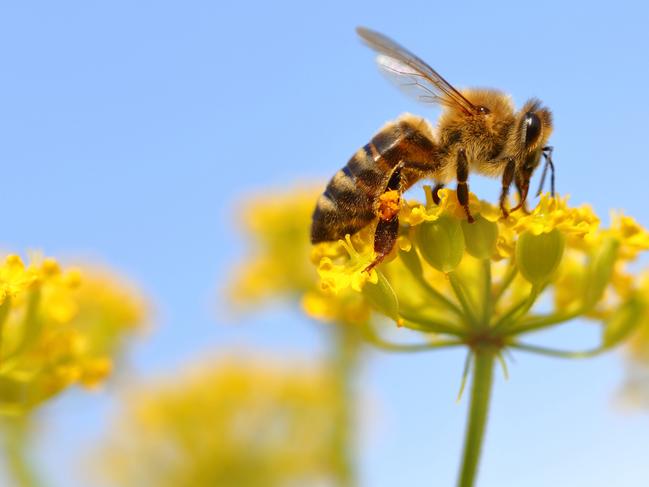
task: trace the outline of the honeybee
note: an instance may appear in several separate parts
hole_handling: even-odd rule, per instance
[[[361,27],[356,30],[364,42],[378,53],[376,60],[380,69],[393,81],[423,102],[440,104],[443,111],[434,130],[425,119],[408,114],[388,123],[335,174],[318,200],[312,219],[311,243],[337,240],[357,231],[377,220],[374,241],[375,258],[368,270],[380,263],[393,248],[398,234],[398,215],[401,193],[423,178],[435,181],[434,200],[439,203],[438,191],[450,181],[457,180],[457,200],[466,212],[467,221],[474,222],[469,207],[468,177],[470,170],[491,177],[502,177],[502,187],[499,202],[503,216],[524,207],[532,174],[544,156],[545,162],[539,192],[543,187],[549,167],[551,171],[551,190],[554,195],[554,166],[552,160],[552,147],[546,145],[552,131],[552,114],[538,99],[529,99],[517,113],[509,96],[494,89],[477,89],[457,90],[424,61],[391,39],[377,32]],[[506,200],[512,182],[518,190],[519,202],[513,209],[507,211]]]

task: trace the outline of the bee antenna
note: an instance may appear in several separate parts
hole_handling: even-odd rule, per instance
[[[552,159],[552,155],[553,147],[543,147],[542,151],[545,161],[544,169],[543,170],[539,187],[536,196],[539,196],[542,192],[547,174],[548,168],[550,168],[551,172],[550,184],[551,188],[551,194],[553,198],[555,195],[555,170],[554,165]]]

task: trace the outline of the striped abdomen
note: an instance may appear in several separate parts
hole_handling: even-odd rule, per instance
[[[313,216],[311,231],[311,243],[338,240],[348,234],[353,234],[373,221],[376,217],[375,203],[380,195],[385,191],[387,182],[395,166],[402,160],[405,166],[404,190],[434,168],[436,156],[436,150],[428,125],[424,120],[407,114],[394,122],[388,124],[367,144],[354,155],[343,169],[339,170],[329,182],[324,193],[319,197]]]

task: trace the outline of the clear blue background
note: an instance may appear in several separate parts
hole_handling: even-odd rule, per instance
[[[251,346],[308,354],[322,345],[321,332],[289,308],[251,317],[245,326],[234,326],[222,308],[218,290],[244,248],[233,211],[240,196],[330,176],[384,123],[405,110],[436,118],[436,110],[414,104],[378,77],[369,51],[355,38],[354,26],[362,24],[384,31],[412,49],[458,86],[492,86],[510,92],[519,107],[529,96],[538,96],[554,111],[558,191],[571,194],[573,203],[590,202],[605,219],[610,208],[623,208],[648,226],[647,181],[649,8],[645,2],[382,2],[212,2],[114,1],[3,2],[0,8],[0,151],[2,202],[0,245],[8,250],[43,249],[48,255],[96,257],[136,279],[156,304],[156,331],[134,349],[133,368],[140,374],[161,374],[214,350]],[[508,382],[498,379],[480,478],[482,486],[643,486],[649,484],[649,425],[646,414],[627,414],[615,406],[614,395],[623,377],[622,361],[616,354],[583,362],[566,362],[518,354]],[[467,403],[454,403],[464,356],[459,351],[413,356],[371,354],[362,374],[364,430],[359,453],[362,485],[454,485]],[[57,401],[49,410],[54,422],[44,428],[39,453],[52,486],[84,485],[72,476],[83,453],[99,439],[112,402],[108,396],[76,393]],[[592,344],[597,336],[589,327],[574,324],[555,337],[567,347]],[[474,177],[470,187],[482,197],[495,199],[498,184]]]

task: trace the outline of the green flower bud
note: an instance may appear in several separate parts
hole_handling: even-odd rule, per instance
[[[618,255],[619,243],[615,238],[607,238],[599,247],[592,257],[588,267],[588,274],[587,285],[584,300],[584,305],[586,309],[593,307],[601,298],[606,288],[610,281]]]
[[[556,228],[549,232],[536,235],[529,231],[525,231],[520,235],[516,244],[516,261],[520,274],[534,286],[541,286],[550,279],[560,263],[563,255],[565,244],[563,235]]]
[[[381,313],[388,317],[393,319],[398,325],[402,321],[399,317],[399,305],[397,296],[389,282],[382,272],[377,271],[378,279],[376,284],[369,281],[365,283],[362,289],[363,294],[371,306]]]
[[[643,303],[635,296],[633,296],[618,307],[605,323],[602,335],[602,345],[607,348],[614,347],[625,339],[636,327],[642,320],[644,316],[643,312],[644,308]]]
[[[448,216],[441,216],[439,219],[418,225],[416,233],[416,237],[419,249],[422,256],[428,263],[436,269],[446,273],[455,269],[459,264],[464,254],[465,248],[465,240],[459,220]]]
[[[462,220],[461,225],[464,234],[466,245],[466,251],[471,255],[479,259],[488,259],[494,254],[498,233],[498,227],[497,223],[488,220],[477,214],[474,223],[470,223],[466,220]]]

